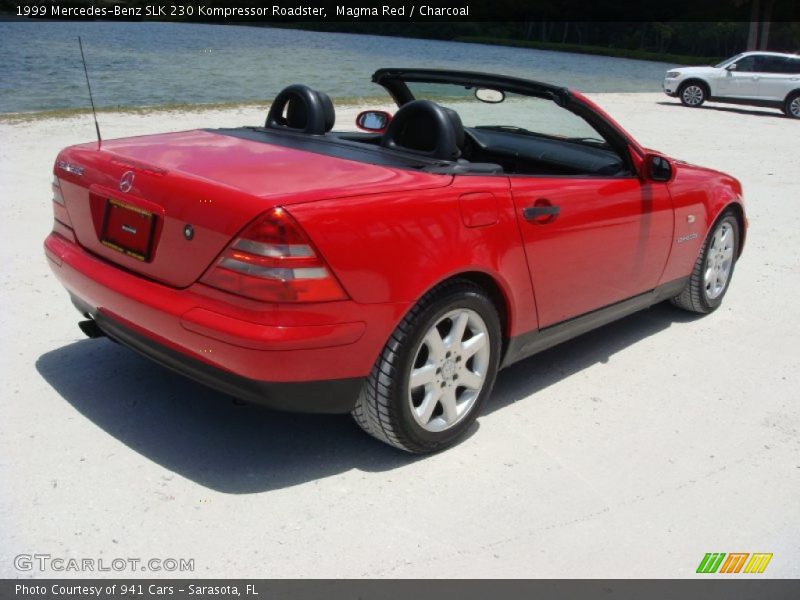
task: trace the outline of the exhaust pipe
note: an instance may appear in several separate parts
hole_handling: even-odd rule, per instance
[[[82,332],[89,338],[94,339],[102,337],[106,335],[98,325],[95,321],[90,319],[91,320],[80,321],[78,325]]]

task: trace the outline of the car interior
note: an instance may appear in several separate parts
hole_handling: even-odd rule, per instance
[[[507,127],[465,127],[456,111],[428,100],[413,100],[400,106],[383,132],[332,132],[335,121],[335,109],[329,95],[296,83],[284,89],[276,97],[268,113],[264,127],[213,130],[221,133],[364,162],[450,174],[468,173],[568,176],[611,176],[627,174],[628,163],[604,140],[574,140]]]

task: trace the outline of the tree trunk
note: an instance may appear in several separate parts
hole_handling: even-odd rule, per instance
[[[763,20],[761,24],[760,40],[759,49],[762,50],[767,50],[768,46],[770,27],[770,23],[771,15],[774,3],[774,0],[766,0],[763,16]]]
[[[746,48],[747,51],[756,50],[758,43],[759,0],[752,0],[751,14],[750,18],[749,29]]]
[[[526,25],[526,33],[525,38],[526,40],[530,40],[533,32],[534,23],[532,22],[527,22]]]

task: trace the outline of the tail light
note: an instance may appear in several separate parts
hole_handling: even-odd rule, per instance
[[[73,228],[65,203],[62,192],[60,180],[55,174],[53,178],[51,185],[53,196],[54,226],[52,231],[72,241],[75,241]]]
[[[61,190],[60,181],[54,173],[51,185],[52,190],[53,194],[53,202],[58,204],[64,206],[65,204]]]
[[[244,297],[271,302],[321,302],[347,299],[346,294],[297,222],[283,208],[276,208],[258,219],[240,234],[226,249],[215,264],[201,279],[203,283]]]

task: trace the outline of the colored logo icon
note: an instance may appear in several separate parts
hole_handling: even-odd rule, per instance
[[[773,556],[773,553],[706,553],[696,570],[697,573],[714,573],[733,574],[742,573],[759,574],[764,572]]]

